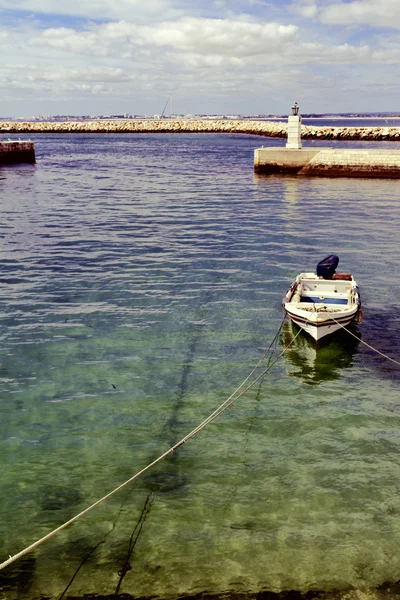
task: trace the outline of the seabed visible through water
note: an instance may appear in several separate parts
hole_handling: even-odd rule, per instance
[[[362,340],[398,359],[400,353],[399,280],[396,276],[400,259],[398,185],[395,181],[259,178],[253,174],[253,151],[260,139],[249,135],[170,135],[35,135],[37,164],[3,169],[0,173],[2,223],[0,227],[0,337],[2,348],[0,360],[0,559],[5,560],[86,508],[168,449],[216,409],[246,377],[273,338],[282,320],[281,297],[300,270],[314,269],[317,262],[332,251],[340,256],[340,269],[353,272],[362,292],[364,319],[356,329]],[[400,575],[399,369],[357,342],[340,336],[317,349],[301,335],[268,375],[225,413],[156,468],[0,574],[0,600],[83,598],[135,598],[329,599],[364,600],[398,596]],[[277,355],[294,333],[285,325],[274,350]]]

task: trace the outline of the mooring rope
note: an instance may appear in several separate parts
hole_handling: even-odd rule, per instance
[[[115,599],[119,597],[119,593],[123,580],[126,575],[132,568],[130,563],[132,556],[134,550],[142,531],[145,522],[147,518],[154,500],[154,493],[150,493],[147,497],[141,514],[132,532],[129,542],[127,556],[123,564],[121,569],[118,573],[119,578],[114,595]]]
[[[247,382],[261,365],[280,332],[286,317],[284,317],[281,324],[268,349],[264,352],[263,356],[238,388],[211,414],[189,433],[157,458],[116,488],[76,515],[32,544],[13,556],[10,555],[8,559],[0,564],[0,571],[6,567],[33,550],[46,541],[79,519],[142,475],[175,451],[186,442],[199,432],[226,410],[266,375],[284,354],[287,349],[292,345],[302,330],[300,328],[296,335],[283,349],[275,360],[271,362],[269,361],[267,367],[251,382],[246,386]]]
[[[399,366],[400,366],[400,362],[390,357],[372,346],[357,336],[347,328],[338,321],[332,316],[331,315],[332,320],[342,327],[345,331],[351,335],[360,342],[362,343],[370,349],[383,357]]]

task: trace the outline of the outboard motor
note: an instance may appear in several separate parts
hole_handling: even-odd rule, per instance
[[[331,254],[318,263],[316,270],[317,276],[321,277],[324,279],[332,279],[333,275],[334,275],[339,262],[339,257],[333,254]]]

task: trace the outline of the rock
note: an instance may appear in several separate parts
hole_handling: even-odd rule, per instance
[[[287,136],[287,124],[278,122],[221,119],[215,120],[201,119],[173,120],[168,119],[152,120],[103,120],[68,122],[0,122],[0,133],[7,133],[102,133],[145,133],[158,132],[189,133],[193,132],[222,133],[240,133],[283,138]],[[392,140],[398,140],[400,136],[400,128],[319,127],[302,125],[302,139],[327,139],[370,140],[379,139]]]

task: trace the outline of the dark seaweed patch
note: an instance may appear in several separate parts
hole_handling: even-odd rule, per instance
[[[146,484],[149,489],[154,492],[166,493],[174,491],[183,488],[187,483],[187,477],[174,470],[171,471],[167,471],[156,473],[151,473],[147,478]]]
[[[0,572],[0,592],[7,593],[5,592],[17,591],[18,595],[22,595],[29,591],[33,578],[36,566],[36,559],[33,557],[24,557],[17,561]]]
[[[50,486],[46,486],[40,490],[42,497],[41,506],[44,511],[53,511],[66,509],[78,503],[81,499],[81,494],[77,489],[71,488],[56,487]]]

